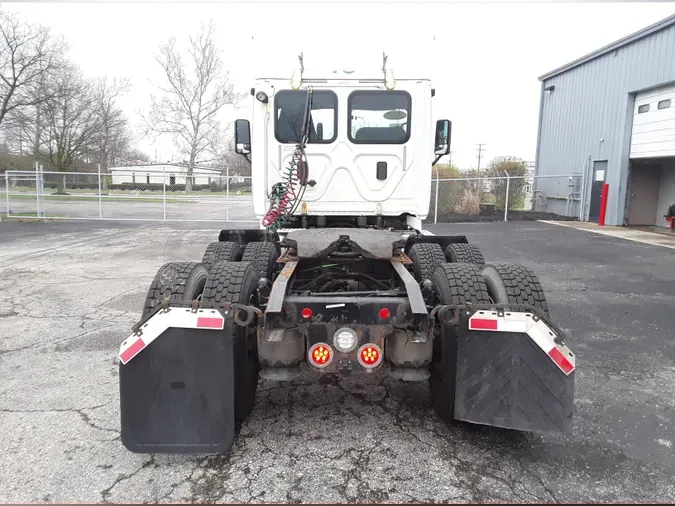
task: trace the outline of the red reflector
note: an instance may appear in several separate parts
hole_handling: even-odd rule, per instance
[[[124,363],[128,362],[132,358],[145,347],[145,343],[139,338],[128,348],[121,353],[120,356],[121,361]]]
[[[553,360],[562,370],[566,374],[568,374],[574,370],[574,365],[554,346],[548,353]]]
[[[309,308],[303,308],[301,312],[301,316],[305,319],[308,319],[312,317],[313,313],[311,309]]]
[[[382,319],[388,319],[390,316],[390,310],[387,308],[382,308],[379,312],[379,317]]]
[[[198,317],[197,322],[197,328],[210,328],[221,329],[223,326],[223,318]]]
[[[497,320],[481,319],[470,319],[470,328],[477,330],[497,330],[498,326]]]

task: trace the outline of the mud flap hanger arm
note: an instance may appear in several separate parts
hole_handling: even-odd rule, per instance
[[[476,304],[468,303],[460,305],[441,305],[434,307],[430,314],[433,322],[437,317],[442,324],[447,325],[456,325],[460,320],[460,313],[464,311],[467,318],[479,311],[490,311],[495,312],[497,316],[502,317],[507,313],[526,313],[531,314],[534,321],[543,320],[554,332],[553,342],[562,346],[564,342],[563,338],[564,334],[557,326],[550,322],[546,315],[538,308],[532,306],[520,304]]]
[[[235,303],[226,302],[218,304],[201,303],[197,299],[190,303],[191,312],[195,313],[199,309],[218,309],[225,316],[232,312],[234,323],[240,326],[248,326],[256,316],[262,316],[262,311],[256,307]],[[131,330],[134,334],[138,335],[142,334],[142,328],[144,324],[158,313],[166,313],[172,307],[185,307],[186,303],[170,303],[168,298],[165,298],[138,322],[132,326]],[[242,313],[246,315],[242,320]]]

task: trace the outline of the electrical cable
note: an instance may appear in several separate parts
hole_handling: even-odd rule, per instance
[[[303,118],[303,124],[300,139],[296,146],[288,166],[282,176],[282,181],[275,184],[270,193],[270,208],[262,220],[262,225],[269,230],[277,230],[290,221],[301,202],[305,192],[307,183],[308,165],[305,151],[305,147],[309,140],[310,119],[312,100],[312,91],[310,87],[307,91],[307,96]]]

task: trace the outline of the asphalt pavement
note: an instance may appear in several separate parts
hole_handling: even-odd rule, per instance
[[[322,380],[308,374],[292,384],[261,381],[254,410],[228,454],[200,457],[131,454],[120,444],[117,349],[139,317],[145,293],[157,269],[167,261],[199,260],[206,245],[217,237],[218,228],[199,224],[148,225],[110,222],[1,223],[0,231],[0,502],[180,502],[184,501],[321,502],[499,502],[675,502],[675,459],[673,455],[675,408],[675,255],[673,250],[538,222],[429,226],[434,233],[465,234],[482,249],[488,261],[523,263],[539,274],[555,323],[570,335],[566,341],[577,357],[575,418],[572,436],[539,435],[464,424],[444,425],[430,407],[427,384],[407,384],[380,377]]]

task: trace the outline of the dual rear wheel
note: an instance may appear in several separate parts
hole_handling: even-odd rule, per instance
[[[435,243],[416,243],[409,249],[408,256],[413,262],[414,277],[419,282],[430,279],[437,266],[447,263],[484,265],[485,261],[481,251],[476,245],[467,243],[451,243],[443,250],[439,244]]]
[[[173,262],[165,264],[159,269],[152,282],[143,305],[143,316],[147,315],[167,298],[169,306],[177,306],[189,304],[196,300],[216,304],[227,302],[259,306],[257,285],[262,277],[272,278],[279,252],[274,244],[266,242],[253,242],[243,247],[236,242],[226,241],[209,243],[200,262]],[[248,415],[253,407],[259,376],[259,365],[257,357],[257,340],[255,326],[242,327],[238,325],[233,325],[234,351],[235,422],[239,425]]]
[[[209,245],[201,262],[174,262],[163,265],[154,277],[143,307],[143,316],[147,315],[166,298],[169,305],[184,305],[196,300],[213,303],[230,302],[257,306],[257,284],[262,277],[272,281],[278,253],[274,244],[262,242],[250,243],[244,248],[233,242],[218,242]],[[410,249],[409,256],[413,261],[415,279],[419,281],[430,280],[434,289],[433,305],[446,304],[458,305],[472,303],[527,304],[548,313],[546,298],[536,275],[522,265],[494,264],[484,265],[483,257],[476,246],[464,244],[452,244],[444,251],[436,243],[417,243]],[[448,423],[454,420],[455,383],[457,344],[453,334],[439,323],[434,330],[434,346],[430,380],[431,400],[440,417]],[[259,368],[255,328],[234,325],[235,420],[238,425],[247,417],[253,406],[259,375]]]
[[[468,263],[446,263],[435,268],[431,277],[434,295],[433,305],[491,304],[489,303],[528,305],[548,314],[548,307],[543,290],[536,275],[522,265],[498,264],[479,265]],[[430,386],[431,400],[440,417],[446,422],[454,422],[457,352],[457,344],[455,334],[446,326],[437,321],[434,331],[433,355],[431,367]]]

